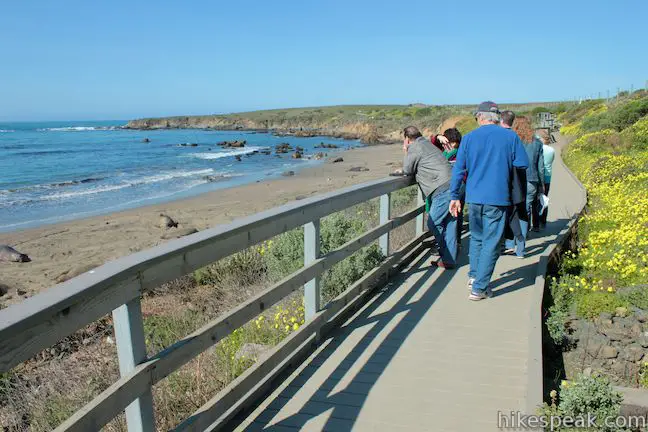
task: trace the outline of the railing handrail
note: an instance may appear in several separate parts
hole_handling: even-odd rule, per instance
[[[255,244],[310,221],[412,184],[412,179],[407,177],[392,177],[357,185],[299,201],[293,202],[224,224],[123,257],[46,290],[22,302],[0,311],[0,339],[3,343],[0,347],[0,372],[6,371],[109,312],[144,291],[175,279]],[[113,285],[120,285],[121,290],[115,294],[115,299],[92,313],[87,313],[88,318],[60,332],[54,337],[44,337],[37,332],[21,343],[23,349],[20,355],[11,355],[15,348],[6,342],[44,322],[60,317],[71,316],[73,306],[97,296]],[[208,258],[187,259],[187,254],[200,252],[205,248],[211,248]],[[180,263],[181,269],[170,272],[168,266]],[[235,243],[236,237],[244,237],[243,242]],[[271,227],[260,234],[259,228]],[[34,339],[41,339],[32,344],[28,342]]]
[[[276,303],[301,286],[305,287],[309,299],[319,298],[319,277],[324,271],[361,248],[380,238],[382,250],[389,251],[388,232],[416,217],[420,219],[416,237],[420,239],[423,209],[420,198],[418,207],[398,217],[389,218],[390,193],[415,183],[411,177],[391,177],[349,187],[278,207],[145,250],[116,260],[56,286],[21,303],[0,311],[0,372],[7,370],[112,311],[115,324],[121,378],[62,425],[60,430],[83,430],[104,424],[125,408],[130,427],[131,416],[138,425],[137,430],[152,430],[151,386],[247,322],[259,313]],[[306,226],[305,247],[309,257],[301,269],[150,358],[146,357],[141,311],[139,300],[142,292],[185,275],[225,257],[299,226]],[[323,256],[319,256],[319,220],[324,216],[381,196],[380,224]],[[335,307],[322,315],[317,301],[310,318],[318,319],[303,330],[309,330],[323,326],[333,310],[338,310],[358,296],[359,289],[357,285],[342,298],[334,301]],[[384,263],[379,272],[385,272],[394,259]]]

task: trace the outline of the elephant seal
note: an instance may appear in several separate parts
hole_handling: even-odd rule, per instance
[[[159,225],[160,228],[168,228],[177,227],[178,223],[168,216],[164,214],[160,214]]]
[[[32,260],[28,256],[17,251],[11,247],[7,245],[0,245],[0,261],[15,262],[29,262]]]

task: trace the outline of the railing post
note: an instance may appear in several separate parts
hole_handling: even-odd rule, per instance
[[[390,193],[381,195],[380,200],[380,217],[379,222],[381,225],[388,222],[390,219],[390,197]],[[388,232],[379,238],[379,245],[384,257],[388,257],[390,252],[389,237],[390,233]]]
[[[304,264],[308,265],[320,257],[320,219],[304,224]],[[320,277],[318,275],[304,285],[305,320],[310,320],[320,309]]]
[[[424,218],[425,214],[422,213],[416,217],[416,236],[418,237],[423,234],[425,229],[424,224]],[[425,198],[420,188],[417,187],[418,191],[417,198],[417,208],[425,204]]]
[[[120,371],[122,377],[134,370],[136,366],[147,359],[144,331],[140,300],[137,298],[112,311]],[[151,388],[125,408],[128,432],[153,432],[155,428]]]

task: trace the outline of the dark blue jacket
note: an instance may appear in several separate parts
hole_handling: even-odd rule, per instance
[[[460,199],[459,192],[460,186],[465,173],[467,173],[466,190],[466,203],[506,206],[511,205],[511,184],[513,167],[526,168],[530,165],[525,149],[516,133],[511,130],[493,124],[482,126],[466,135],[462,140],[452,172],[451,187],[451,199],[456,200]]]
[[[535,138],[532,143],[523,143],[525,148],[529,162],[527,170],[527,181],[532,182],[544,182],[545,172],[544,163],[543,146],[542,142]]]

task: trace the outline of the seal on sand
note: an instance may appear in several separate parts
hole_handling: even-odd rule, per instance
[[[0,261],[15,262],[29,262],[32,260],[28,256],[17,251],[11,247],[7,245],[0,245]]]
[[[176,227],[178,226],[177,222],[168,216],[164,214],[160,214],[159,225],[160,228],[169,228]]]

